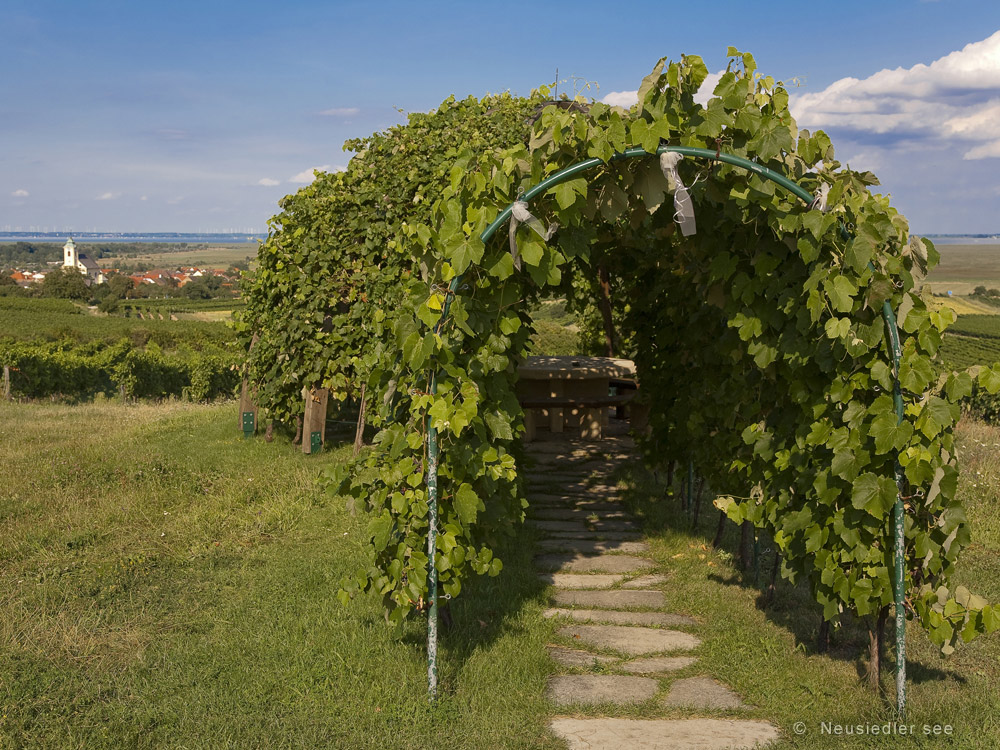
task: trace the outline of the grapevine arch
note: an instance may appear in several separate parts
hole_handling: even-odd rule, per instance
[[[970,372],[936,376],[931,363],[951,315],[930,309],[913,280],[936,256],[932,245],[909,237],[907,224],[883,196],[870,194],[874,176],[840,168],[826,134],[796,130],[783,86],[756,73],[752,57],[732,50],[733,62],[705,107],[693,98],[708,72],[697,56],[657,66],[639,89],[639,105],[629,112],[597,103],[580,109],[548,107],[536,122],[529,144],[459,156],[429,222],[404,226],[401,239],[428,267],[431,284],[410,285],[411,316],[401,315],[394,327],[402,363],[374,372],[370,387],[384,393],[386,424],[371,451],[351,475],[334,482],[374,512],[369,532],[375,564],[342,583],[345,598],[362,588],[382,593],[391,621],[400,622],[426,598],[431,610],[428,645],[433,648],[438,583],[447,597],[459,594],[464,572],[499,573],[492,545],[523,514],[514,443],[521,413],[513,394],[515,358],[525,351],[530,321],[524,302],[600,260],[629,282],[629,323],[644,391],[659,394],[650,415],[654,438],[666,451],[689,450],[702,475],[717,478],[730,517],[770,529],[784,557],[787,577],[807,580],[827,620],[849,611],[865,616],[896,603],[897,617],[915,616],[943,649],[998,626],[995,608],[961,588],[950,592],[946,582],[969,532],[955,494],[957,471],[952,429],[974,380]],[[693,239],[678,236],[669,186],[652,155],[666,151],[706,158],[699,167],[685,160],[679,169],[692,194],[701,230]],[[551,242],[523,229],[517,236],[521,268],[497,232],[517,198],[527,199],[538,218],[562,225]],[[822,184],[829,187],[828,213],[806,204]],[[978,384],[997,391],[1000,373],[983,369]],[[895,556],[890,542],[901,519],[905,554]],[[898,327],[882,319],[886,309],[899,311]],[[590,168],[597,174],[590,182],[579,175]],[[897,501],[904,485],[907,508]]]
[[[896,469],[897,494],[892,512],[893,605],[895,612],[895,631],[897,655],[897,680],[898,710],[901,714],[905,711],[906,647],[904,592],[904,565],[905,549],[903,493],[905,489],[905,477]],[[818,207],[816,197],[783,175],[746,158],[718,150],[714,152],[704,148],[660,145],[653,154],[641,148],[631,148],[611,156],[611,162],[656,156],[668,153],[729,164],[751,172],[782,187],[800,199],[810,208]],[[428,546],[428,596],[430,603],[429,648],[429,684],[432,695],[436,688],[434,657],[436,652],[437,584],[436,568],[437,466],[439,457],[437,429],[430,420],[427,429],[428,458],[427,487],[429,511]],[[895,416],[901,424],[905,418],[902,396],[898,375],[901,353],[896,316],[889,301],[884,300],[881,311],[885,323],[892,363],[892,388]],[[607,165],[605,161],[596,156],[561,169],[528,189],[517,200],[526,205],[549,190],[593,169]],[[501,227],[511,221],[515,203],[510,203],[482,232],[479,239],[486,245]],[[449,315],[452,297],[462,289],[463,274],[453,277],[442,306],[441,317],[435,327],[435,333],[439,334]],[[436,379],[432,376],[430,390],[431,395],[436,395]],[[840,224],[840,234],[847,239],[847,229]],[[874,266],[869,262],[869,269],[874,271]]]

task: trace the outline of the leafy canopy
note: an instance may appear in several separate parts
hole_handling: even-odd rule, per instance
[[[427,591],[427,427],[433,424],[440,442],[437,568],[445,595],[457,596],[468,573],[497,574],[502,564],[491,553],[497,537],[521,520],[525,504],[517,476],[517,438],[523,424],[514,392],[517,359],[526,353],[531,323],[527,310],[543,291],[558,290],[581,303],[599,266],[606,267],[629,304],[617,306],[651,410],[651,433],[644,446],[651,460],[689,459],[726,494],[718,502],[732,519],[770,529],[783,555],[785,576],[806,580],[828,620],[848,611],[866,615],[892,602],[891,515],[899,460],[906,503],[906,587],[909,610],[944,649],[997,627],[997,609],[947,581],[970,532],[955,493],[958,472],[953,435],[959,403],[974,386],[970,372],[935,378],[934,358],[952,313],[932,310],[914,283],[938,257],[931,243],[910,236],[907,223],[882,195],[872,194],[875,176],[842,168],[825,133],[797,129],[783,85],[758,73],[752,56],[730,48],[731,63],[705,107],[693,98],[708,74],[700,57],[660,61],[639,88],[639,104],[630,110],[592,102],[545,107],[525,142],[514,135],[532,102],[446,102],[438,112],[370,141],[345,175],[326,176],[284,203],[261,254],[262,269],[246,321],[265,334],[250,364],[276,415],[293,409],[283,395],[315,382],[343,390],[359,375],[369,384],[382,424],[373,448],[346,472],[327,477],[327,486],[369,512],[370,567],[343,581],[343,598],[365,589],[382,594],[390,622],[399,623],[423,602]],[[827,185],[829,211],[811,208],[761,176],[723,163],[682,161],[679,172],[692,194],[700,231],[685,239],[675,227],[672,195],[655,157],[611,161],[631,146],[653,153],[662,144],[710,148],[753,159],[813,192]],[[481,233],[523,191],[560,169],[595,156],[604,163],[584,177],[556,186],[531,204],[533,214],[561,228],[548,243],[526,229],[517,233],[522,267],[513,264],[505,231],[483,243]],[[899,373],[907,419],[897,425],[891,396],[894,374],[881,307],[886,300],[897,311],[903,352]],[[507,139],[468,138],[499,118],[508,124]],[[983,369],[975,381],[993,393],[1000,389],[1000,371]],[[451,312],[438,328],[448,298]],[[449,128],[465,128],[457,142]]]

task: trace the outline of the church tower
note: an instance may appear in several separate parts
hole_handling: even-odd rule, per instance
[[[64,246],[64,267],[76,269],[77,267],[77,253],[75,244],[72,238],[69,238]]]

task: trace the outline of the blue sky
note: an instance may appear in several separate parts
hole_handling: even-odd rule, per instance
[[[401,121],[399,111],[429,110],[445,98],[509,89],[518,94],[554,80],[557,67],[566,91],[575,77],[600,84],[593,96],[627,98],[660,56],[701,53],[712,72],[723,68],[728,44],[753,52],[763,73],[802,83],[793,92],[794,111],[803,126],[828,130],[842,161],[875,171],[915,230],[929,233],[1000,232],[1000,34],[1000,3],[966,0],[913,0],[824,3],[779,2],[525,3],[268,2],[207,0],[164,3],[2,0],[0,15],[0,230],[262,231],[281,197],[307,181],[314,167],[336,168],[347,163],[343,141]]]

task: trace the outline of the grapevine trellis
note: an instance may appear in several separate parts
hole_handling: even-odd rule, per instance
[[[590,269],[601,267],[616,281],[616,311],[628,332],[650,414],[650,437],[642,443],[650,461],[689,460],[712,484],[730,518],[768,529],[781,553],[785,577],[808,584],[827,621],[849,612],[879,620],[894,605],[898,632],[914,617],[944,651],[1000,625],[1000,612],[963,588],[948,589],[948,579],[969,533],[956,491],[958,473],[953,434],[960,403],[977,383],[992,393],[1000,389],[1000,370],[936,374],[933,360],[952,312],[933,309],[915,285],[937,255],[931,243],[909,236],[907,224],[884,196],[871,194],[874,176],[841,168],[825,133],[797,131],[783,86],[757,73],[752,57],[730,50],[732,61],[706,106],[694,99],[708,72],[699,57],[658,65],[640,88],[632,111],[597,103],[545,107],[534,121],[527,144],[504,130],[489,145],[476,140],[488,123],[526,109],[512,100],[442,105],[438,122],[443,131],[457,107],[471,114],[467,132],[477,148],[454,147],[429,181],[396,192],[371,185],[389,179],[368,150],[350,173],[306,194],[312,202],[290,203],[261,254],[258,301],[248,301],[247,330],[277,324],[285,338],[256,354],[258,368],[299,387],[325,381],[346,393],[359,381],[365,382],[379,429],[372,449],[327,482],[369,512],[370,566],[341,582],[344,601],[363,589],[382,595],[389,621],[399,626],[414,610],[429,609],[428,646],[435,650],[437,597],[458,597],[467,572],[495,575],[503,568],[492,548],[523,519],[523,497],[515,457],[522,415],[514,393],[517,363],[531,336],[529,305],[548,289],[580,296]],[[330,236],[329,222],[316,219],[323,199],[343,203],[353,179],[375,197],[364,232],[384,231],[385,246],[359,239],[334,245],[362,281],[374,277],[381,285],[372,326],[356,334],[364,344],[329,342],[326,349],[338,358],[326,374],[303,367],[298,340],[335,331],[337,309],[307,307],[309,295],[290,295],[289,272],[315,288],[330,262],[321,249],[313,271],[309,251]],[[421,116],[406,130],[368,142],[387,161],[426,146],[430,122]],[[502,231],[517,201],[556,232]],[[674,217],[694,209],[698,233],[683,236]],[[904,701],[904,642],[898,639],[899,709]],[[348,273],[337,293],[351,301],[361,296]],[[295,304],[308,311],[302,322],[288,322]],[[661,154],[690,157],[661,169]],[[274,390],[274,414],[287,409],[287,400]],[[372,253],[382,253],[371,269],[362,261]],[[428,675],[432,693],[436,676],[432,658]],[[363,210],[348,220],[361,225]]]

